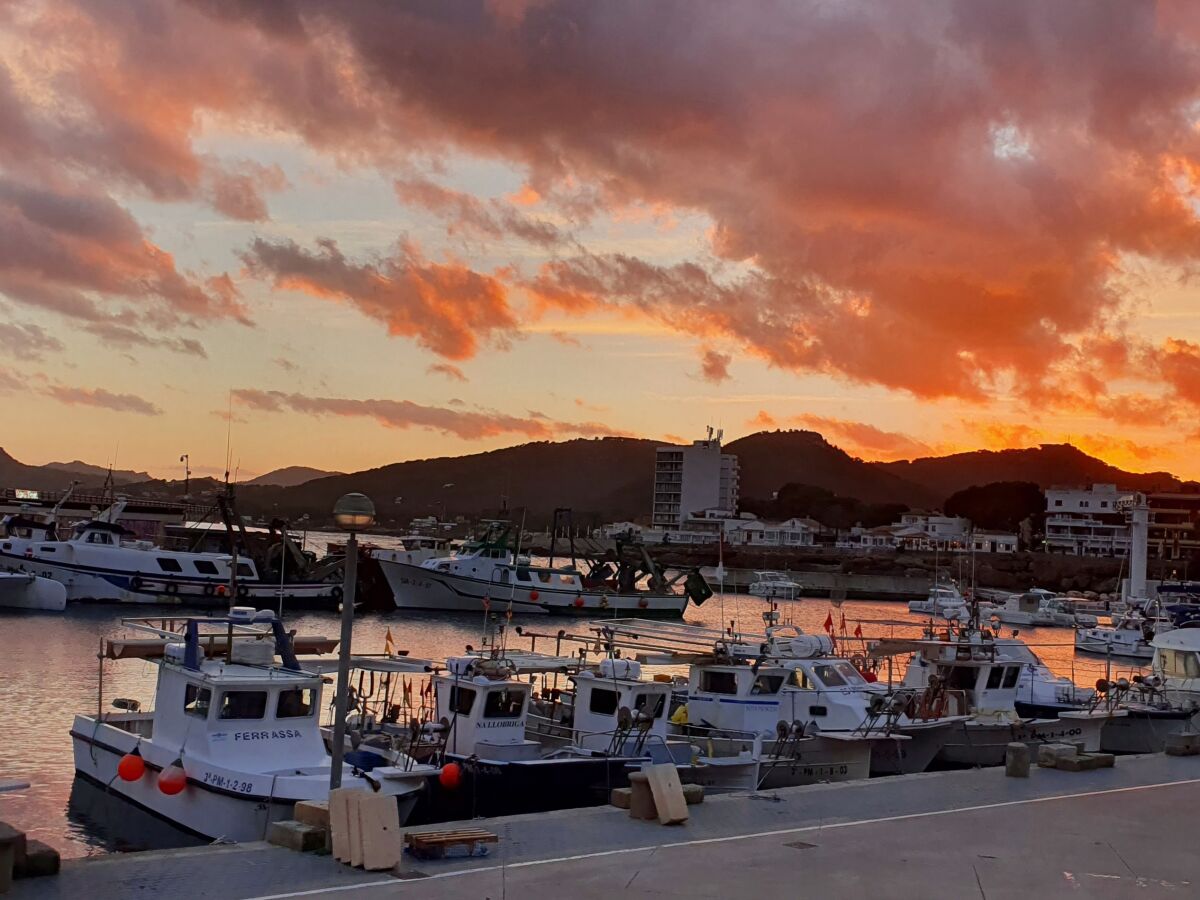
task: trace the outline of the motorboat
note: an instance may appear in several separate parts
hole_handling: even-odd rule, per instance
[[[66,608],[66,589],[61,583],[29,573],[0,572],[0,608],[31,611],[60,612]]]
[[[586,575],[573,566],[537,565],[508,546],[509,524],[491,522],[482,538],[465,544],[457,554],[432,558],[418,565],[390,558],[387,550],[375,555],[393,593],[397,609],[479,612],[493,607],[518,614],[599,615],[681,618],[689,602],[702,603],[713,594],[699,571],[693,569],[669,580],[643,550],[634,560],[617,559],[615,572],[607,561],[600,562]],[[681,580],[683,590],[674,590]]]
[[[966,600],[955,584],[949,580],[939,579],[934,583],[925,599],[909,601],[908,605],[909,611],[927,616],[946,617],[956,616],[965,608]]]
[[[1164,751],[1167,738],[1172,734],[1192,729],[1193,710],[1168,697],[1165,688],[1165,679],[1157,673],[1145,674],[1135,672],[1128,677],[1098,678],[1095,695],[1090,706],[1123,710],[1125,715],[1112,718],[1104,727],[1101,738],[1101,751],[1115,753],[1155,753]]]
[[[385,560],[389,562],[419,566],[431,559],[451,556],[450,542],[444,538],[416,534],[400,537],[402,549],[389,549],[376,548],[371,550],[371,557],[378,561]]]
[[[1006,624],[1045,627],[1095,627],[1098,623],[1097,617],[1089,613],[1077,612],[1070,599],[1044,589],[1035,588],[1029,591],[1009,595],[1001,605],[993,604],[987,612],[988,616]]]
[[[1016,638],[996,637],[994,642],[1008,658],[1024,663],[1018,679],[1014,703],[1017,714],[1024,718],[1053,718],[1064,712],[1074,711],[1087,707],[1095,697],[1096,693],[1094,689],[1076,685],[1069,677],[1056,675],[1027,643]]]
[[[1156,635],[1168,632],[1174,628],[1170,619],[1152,614],[1148,615],[1132,609],[1117,619],[1113,625],[1078,629],[1075,634],[1075,647],[1079,651],[1118,658],[1135,659],[1149,661],[1155,656],[1152,642]]]
[[[76,714],[71,730],[76,774],[189,832],[209,839],[241,842],[263,840],[270,822],[292,818],[296,801],[327,799],[333,770],[319,727],[323,677],[303,667],[296,653],[308,648],[330,651],[337,641],[289,636],[273,614],[237,607],[226,616],[176,620],[127,620],[125,624],[137,637],[104,641],[102,658],[146,658],[159,665],[153,710],[142,710],[136,700],[115,698],[116,712]],[[368,772],[343,764],[341,787],[395,797],[401,823],[405,821],[437,768],[397,759],[393,765]],[[103,709],[103,680],[97,705]]]
[[[95,518],[75,525],[66,539],[59,536],[54,521],[40,521],[13,514],[0,521],[0,567],[14,572],[31,573],[63,583],[69,602],[88,601],[228,607],[234,604],[277,605],[286,599],[289,603],[333,602],[341,596],[341,585],[328,582],[278,583],[262,581],[252,559],[225,554],[166,550],[140,538],[119,524],[125,501],[118,501]]]
[[[778,599],[795,600],[800,594],[802,586],[782,572],[774,571],[755,571],[754,580],[747,589],[749,594],[767,599]]]
[[[499,651],[449,658],[443,663],[416,664],[404,658],[352,659],[356,671],[369,673],[348,724],[355,764],[367,771],[397,764],[397,758],[415,758],[455,772],[453,779],[435,779],[413,815],[416,822],[429,822],[542,812],[608,803],[611,788],[628,785],[628,773],[648,761],[690,763],[691,746],[668,744],[664,722],[670,686],[643,682],[624,669],[602,663],[598,672],[579,672],[577,658]],[[579,701],[569,716],[556,715],[553,705],[534,701],[530,679],[551,674],[576,679]],[[327,741],[333,729],[325,728]]]
[[[923,641],[889,639],[878,642],[873,654],[915,652],[904,675],[903,686],[927,690],[926,701],[932,708],[969,716],[939,753],[938,760],[946,765],[983,766],[1003,764],[1007,743],[1018,741],[1034,744],[1061,741],[1081,741],[1088,751],[1099,750],[1101,730],[1108,718],[1123,714],[1118,711],[1067,710],[1054,717],[1023,718],[1016,710],[1018,687],[1026,663],[1023,652],[1012,643],[997,640],[990,630],[971,622],[956,628],[952,625],[939,634],[928,630]]]

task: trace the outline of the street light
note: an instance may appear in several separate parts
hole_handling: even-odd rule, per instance
[[[330,791],[341,786],[346,725],[353,616],[356,584],[357,554],[356,532],[373,524],[376,509],[371,500],[360,492],[343,495],[335,504],[333,514],[336,525],[348,533],[342,603],[337,692],[335,699],[335,714]]]
[[[184,463],[185,473],[185,482],[184,499],[186,500],[190,499],[190,455],[186,453],[181,455],[180,462]]]

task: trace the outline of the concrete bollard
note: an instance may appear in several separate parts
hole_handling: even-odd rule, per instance
[[[1031,750],[1027,744],[1020,742],[1012,742],[1007,745],[1005,757],[1005,769],[1007,777],[1029,777],[1031,764]]]

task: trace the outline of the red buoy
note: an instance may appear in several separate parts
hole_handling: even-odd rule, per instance
[[[146,768],[145,763],[137,747],[132,751],[124,755],[119,762],[117,769],[117,773],[122,780],[129,782],[140,780],[144,774]]]
[[[582,596],[575,597],[574,604],[575,606],[580,608],[584,606],[584,600]]]
[[[172,796],[178,794],[183,791],[187,783],[187,776],[182,764],[182,759],[177,759],[172,765],[160,772],[157,781],[157,786],[162,793]]]
[[[451,762],[443,766],[439,773],[438,780],[442,787],[448,790],[453,790],[457,789],[461,781],[461,767],[456,763]]]
[[[218,585],[216,589],[216,595],[223,597],[227,595],[227,589],[225,585]]]
[[[531,601],[536,601],[539,596],[538,590],[531,590],[529,596]]]

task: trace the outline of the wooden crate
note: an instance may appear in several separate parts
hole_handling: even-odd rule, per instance
[[[411,853],[421,859],[437,859],[445,857],[447,849],[466,846],[468,854],[474,856],[480,844],[497,843],[499,838],[493,833],[478,829],[464,829],[438,832],[406,833],[405,839]]]

